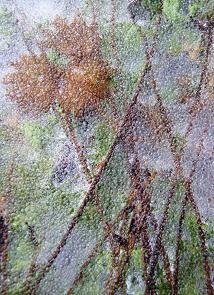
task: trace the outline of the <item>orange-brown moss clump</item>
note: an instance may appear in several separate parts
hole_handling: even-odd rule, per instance
[[[98,33],[97,29],[95,25],[87,25],[82,17],[75,18],[72,23],[69,24],[65,19],[58,17],[52,22],[52,30],[48,29],[43,31],[45,39],[42,43],[43,47],[56,50],[60,55],[66,56],[69,60],[69,65],[76,66],[84,60],[95,61],[102,59],[101,48],[101,39]]]
[[[17,102],[23,111],[29,111],[35,113],[47,112],[49,109],[52,103],[56,89],[56,86],[54,76],[54,71],[47,62],[45,57],[42,55],[37,56],[35,55],[31,56],[23,55],[16,61],[12,64],[16,71],[10,74],[5,77],[4,82],[7,86],[7,96],[13,101]]]
[[[93,62],[89,63],[85,63],[78,67],[73,66],[69,68],[65,75],[62,85],[62,91],[60,92],[59,99],[60,104],[65,112],[71,111],[77,117],[83,114],[85,110],[89,111],[94,109],[99,108],[100,102],[105,98],[109,98],[110,94],[109,80],[111,73],[109,69],[105,63],[97,62]]]
[[[81,115],[86,111],[93,109],[98,109],[101,101],[110,97],[110,79],[112,71],[102,57],[101,48],[101,41],[95,25],[87,25],[81,17],[77,18],[70,24],[64,19],[57,17],[50,28],[43,30],[44,38],[40,45],[42,49],[43,53],[37,56],[36,55],[30,56],[25,55],[13,64],[16,71],[6,77],[5,82],[8,86],[7,93],[11,100],[16,101],[22,109],[39,113],[48,111],[55,100],[58,100],[64,112],[72,112],[77,117]],[[63,64],[51,61],[48,57],[48,53],[51,48],[56,54],[56,58],[65,58],[67,62]]]

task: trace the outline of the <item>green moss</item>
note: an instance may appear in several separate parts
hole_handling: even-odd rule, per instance
[[[58,121],[55,115],[51,114],[47,114],[48,125],[50,125],[50,127],[54,127],[57,123]]]
[[[56,50],[52,49],[50,49],[47,53],[47,57],[51,63],[55,64],[57,66],[61,67],[65,67],[67,64],[69,60],[68,58],[60,56],[60,55]]]
[[[74,294],[83,294],[98,295],[102,293],[102,286],[104,286],[105,282],[105,278],[109,272],[111,266],[112,258],[110,251],[101,249],[98,253],[94,259],[93,258],[86,269],[85,269],[83,277],[81,279],[80,283],[76,285],[76,288],[74,288]]]
[[[14,22],[13,18],[12,13],[7,10],[3,8],[0,8],[0,35],[7,36],[8,36],[14,33]]]
[[[211,0],[195,0],[190,2],[188,9],[189,11],[189,16],[192,17],[199,17],[202,19],[213,19],[214,17],[214,2]]]
[[[162,1],[158,0],[143,0],[143,4],[141,4],[153,14],[153,15],[161,12],[162,6]]]
[[[102,122],[103,123],[98,124],[96,131],[96,135],[95,142],[94,140],[92,147],[91,145],[92,150],[89,156],[89,158],[93,167],[95,168],[96,164],[97,164],[102,161],[108,150],[112,142],[113,138],[113,133],[109,126],[106,124]]]
[[[177,56],[178,55],[182,52],[182,42],[178,40],[177,36],[175,35],[173,36],[169,39],[168,46],[168,52],[173,55]]]
[[[126,53],[128,51],[132,51],[132,53],[138,52],[141,46],[142,42],[142,38],[139,26],[126,22],[122,22],[124,23],[118,23],[115,30],[116,40],[120,48],[120,50],[122,50],[126,49]]]
[[[30,146],[36,149],[43,149],[47,145],[49,136],[51,136],[53,131],[51,127],[52,126],[48,126],[42,127],[39,123],[35,122],[30,122],[30,121],[24,123],[22,129],[23,134]]]
[[[179,152],[184,146],[186,144],[186,140],[185,139],[181,134],[177,132],[174,137],[174,143],[177,151],[179,154]]]
[[[39,29],[45,29],[49,27],[50,25],[50,21],[48,19],[44,19],[44,20],[38,23],[37,25]]]
[[[165,88],[161,89],[161,95],[162,99],[165,103],[169,103],[174,102],[178,99],[177,98],[179,91],[177,87],[173,86],[169,86],[167,87],[163,87]]]
[[[80,219],[80,224],[85,228],[93,228],[91,229],[95,230],[100,228],[100,217],[97,211],[97,209],[93,203],[89,203],[86,207],[83,214]]]
[[[137,82],[139,78],[139,73],[137,72],[138,73],[133,73],[126,76],[126,80],[127,82],[126,87],[126,91],[128,95],[131,95],[135,89],[135,88],[137,84]]]
[[[173,31],[169,34],[168,33],[167,39],[164,39],[164,41],[163,45],[170,54],[174,56],[177,56],[183,52],[189,52],[190,56],[190,58],[194,59],[197,54],[199,50],[199,35],[191,28],[187,28],[185,24],[184,23],[181,23],[177,24]]]
[[[183,0],[164,0],[163,3],[163,12],[167,18],[167,19],[173,23],[175,23],[181,21],[183,18],[181,11],[182,3],[183,5]]]
[[[99,124],[96,132],[97,136],[98,143],[98,147],[100,156],[104,156],[108,150],[111,143],[111,140],[112,136],[109,128],[106,124],[102,123],[100,124]]]
[[[196,16],[197,13],[199,9],[199,4],[197,3],[193,3],[191,4],[190,4],[188,8],[189,10],[189,15],[192,17]]]
[[[128,22],[117,22],[115,26],[115,38],[116,46],[118,50],[120,57],[122,60],[125,55],[132,54],[132,55],[138,53],[141,47],[142,43],[142,38],[140,30],[140,27],[134,24],[132,24]],[[114,54],[112,46],[112,30],[111,26],[107,25],[101,25],[102,44],[102,48],[104,56],[107,60],[114,60]]]
[[[163,268],[163,266],[159,264],[158,263],[157,270],[157,274],[156,272],[157,279],[157,283],[156,290],[158,290],[158,294],[163,295],[169,294],[172,292],[170,292],[171,290],[169,285],[167,281],[166,282],[165,274]]]
[[[139,270],[139,272],[142,268],[142,249],[140,248],[136,248],[138,249],[134,249],[132,253],[131,259],[131,263],[132,263],[134,268],[136,269],[134,270]]]

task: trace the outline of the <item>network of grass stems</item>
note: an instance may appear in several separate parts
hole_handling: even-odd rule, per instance
[[[158,32],[161,22],[161,14],[157,20],[157,32],[151,45],[147,41],[146,36],[142,36],[146,46],[146,59],[143,71],[139,78],[135,90],[126,107],[124,118],[115,115],[116,133],[115,138],[95,177],[92,177],[82,148],[72,127],[68,114],[61,115],[57,113],[68,137],[74,145],[84,174],[89,184],[89,189],[63,237],[55,249],[50,255],[45,265],[38,267],[36,262],[39,252],[39,245],[33,228],[29,224],[28,227],[35,252],[24,283],[22,289],[22,294],[34,294],[66,244],[73,230],[78,223],[85,210],[91,201],[95,204],[103,229],[103,238],[96,243],[88,257],[80,268],[71,284],[67,294],[73,294],[75,286],[80,283],[85,271],[105,241],[109,241],[112,259],[112,265],[105,286],[104,294],[115,294],[116,290],[123,289],[125,282],[125,277],[132,253],[137,243],[141,242],[143,263],[142,270],[146,288],[145,294],[156,294],[156,287],[155,274],[160,256],[162,260],[165,275],[171,294],[178,294],[180,258],[180,243],[182,239],[183,226],[188,205],[192,207],[196,218],[206,283],[207,294],[213,294],[211,279],[211,272],[208,259],[204,229],[200,213],[193,196],[192,183],[199,157],[203,148],[203,142],[209,130],[204,129],[204,133],[198,146],[197,155],[193,162],[191,171],[188,177],[183,176],[181,162],[185,148],[185,143],[179,150],[176,145],[176,139],[173,133],[173,126],[168,112],[162,102],[156,83],[153,71],[153,57],[157,47]],[[149,77],[150,85],[161,115],[162,125],[165,134],[168,139],[175,164],[175,169],[171,173],[170,188],[159,225],[152,211],[151,202],[151,197],[149,189],[154,179],[158,176],[158,172],[144,171],[140,160],[134,150],[134,146],[130,147],[135,156],[134,161],[129,168],[129,173],[132,186],[132,190],[125,205],[114,220],[109,223],[106,218],[102,204],[96,189],[111,159],[118,144],[122,143],[126,148],[130,149],[126,135],[128,133],[132,135],[132,124],[135,119],[134,110],[138,101],[138,96],[142,93],[146,76]],[[212,25],[205,30],[201,30],[201,43],[205,48],[201,69],[200,80],[194,96],[194,103],[189,111],[189,124],[185,136],[185,140],[190,135],[196,119],[204,107],[201,98],[202,91],[206,86],[207,71],[212,41]],[[182,179],[185,192],[181,203],[176,238],[176,254],[173,268],[170,262],[163,240],[164,232],[169,216],[169,210],[176,192],[176,187],[178,180]],[[111,22],[112,27],[111,46],[119,70],[121,66],[114,36],[115,24],[114,1],[112,1],[113,10]],[[7,268],[8,250],[6,245],[3,257],[5,264],[2,269],[4,278],[3,294],[7,294],[8,290],[7,279]],[[155,243],[152,250],[151,242],[148,231],[148,221],[151,217],[153,221],[155,236]],[[126,230],[126,236],[120,227],[121,235],[115,234],[115,228],[120,222]],[[13,174],[12,164],[8,171],[8,184]],[[8,185],[8,194],[10,194],[10,185]],[[140,176],[144,173],[144,181]],[[25,35],[22,31],[23,38],[25,42]],[[94,12],[94,20],[97,17]]]

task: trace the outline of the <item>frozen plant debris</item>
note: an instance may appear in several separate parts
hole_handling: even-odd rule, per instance
[[[213,1],[197,0],[192,1],[178,0],[86,1],[15,0],[2,2],[0,10],[0,64],[2,68],[0,94],[0,294],[89,294],[93,295],[142,294],[150,295],[155,294],[213,294],[212,258],[213,244],[213,136],[213,71],[214,61],[213,40],[214,36]]]

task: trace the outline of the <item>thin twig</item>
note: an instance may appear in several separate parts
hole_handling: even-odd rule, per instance
[[[178,279],[179,269],[180,253],[179,248],[182,235],[182,228],[185,217],[186,209],[186,207],[188,203],[188,194],[186,190],[185,197],[182,203],[180,217],[179,216],[178,230],[176,236],[176,245],[175,264],[175,268],[173,276],[173,295],[177,295],[178,293]]]
[[[82,170],[90,186],[91,182],[92,183],[93,179],[91,175],[90,170],[88,167],[86,158],[85,157],[82,149],[77,139],[76,135],[74,131],[71,127],[71,123],[70,121],[69,114],[63,114],[63,119],[60,115],[55,107],[55,105],[53,105],[53,109],[57,117],[59,118],[63,128],[66,129],[66,132],[69,138],[74,145],[76,152],[77,152],[78,158],[81,164]],[[109,227],[107,222],[105,221],[104,212],[98,196],[95,192],[94,194],[95,202],[96,205],[101,218],[101,220],[105,230]],[[28,277],[28,282],[24,282],[24,289],[28,290],[30,286],[29,285],[30,281]],[[30,269],[35,269],[35,263],[33,259]],[[39,46],[38,42],[36,42],[38,47],[44,54],[45,57],[46,55],[43,49]],[[32,272],[28,272],[33,275],[34,273]],[[24,40],[24,41],[27,46],[25,38]],[[29,48],[27,47],[27,48],[29,52]],[[31,50],[30,53],[32,53]],[[24,34],[23,37],[24,39]]]
[[[133,208],[133,205],[136,200],[137,194],[136,196],[136,192],[132,192],[128,198],[126,203],[117,216],[114,221],[111,222],[110,227],[111,228],[112,228],[122,220],[126,219],[129,213],[132,212]],[[72,294],[72,290],[74,285],[79,281],[82,276],[82,275],[86,268],[89,264],[91,260],[97,253],[98,249],[103,243],[107,238],[109,236],[110,232],[106,232],[101,242],[100,241],[96,244],[88,258],[85,262],[81,268],[79,272],[76,276],[72,284],[72,285],[67,294]],[[146,177],[143,183],[142,186],[143,187],[145,191],[149,186],[153,180],[155,176],[155,174],[147,178]]]
[[[162,241],[162,236],[165,226],[169,210],[173,196],[174,196],[175,184],[176,179],[182,171],[181,166],[181,160],[182,154],[184,150],[184,146],[181,150],[179,155],[176,151],[175,138],[173,135],[171,124],[170,120],[169,120],[167,112],[164,106],[163,106],[161,98],[158,92],[156,82],[154,78],[154,74],[152,68],[152,61],[151,64],[151,68],[150,72],[151,78],[151,83],[153,91],[156,97],[160,112],[162,116],[162,119],[166,133],[168,136],[171,148],[171,151],[175,158],[176,168],[175,179],[172,180],[172,188],[169,194],[165,208],[161,224],[160,223],[159,231],[156,238],[156,242],[152,257],[148,281],[151,286],[154,282],[153,278],[155,269],[158,259],[160,248]],[[206,78],[206,74],[208,63],[208,59],[211,45],[210,42],[211,37],[209,37],[209,41],[207,45],[204,66],[202,70],[199,86],[196,92],[196,97],[200,101],[201,89]],[[197,108],[192,119],[191,117],[190,122],[188,126],[185,136],[186,139],[192,129],[193,125],[193,121],[198,113]]]
[[[32,244],[34,249],[34,254],[33,252],[31,263],[28,269],[24,284],[22,289],[25,290],[24,293],[27,294],[29,293],[31,278],[34,276],[37,269],[37,263],[36,263],[39,253],[40,249],[40,245],[38,241],[34,227],[30,225],[26,222],[27,227],[29,232],[30,238],[30,240]]]
[[[211,277],[211,272],[208,259],[208,253],[206,245],[206,239],[201,218],[199,210],[195,202],[192,191],[190,186],[187,187],[188,193],[188,197],[193,209],[195,213],[196,218],[198,227],[198,231],[200,240],[201,249],[203,257],[203,261],[206,279],[206,283],[207,293],[209,295],[213,295],[214,293]]]
[[[60,241],[58,245],[52,253],[46,264],[39,273],[36,279],[35,286],[33,287],[37,287],[41,281],[50,269],[56,259],[61,252],[64,246],[65,246],[70,235],[82,215],[85,208],[89,202],[93,199],[96,188],[102,177],[113,154],[116,147],[124,133],[128,127],[130,114],[134,105],[136,104],[139,95],[142,89],[142,85],[144,81],[145,76],[150,68],[150,63],[147,62],[145,65],[142,75],[141,75],[135,91],[132,98],[131,102],[127,110],[123,120],[118,129],[117,133],[113,142],[98,172],[90,186],[89,189],[84,198],[74,217],[73,217],[67,230]]]

